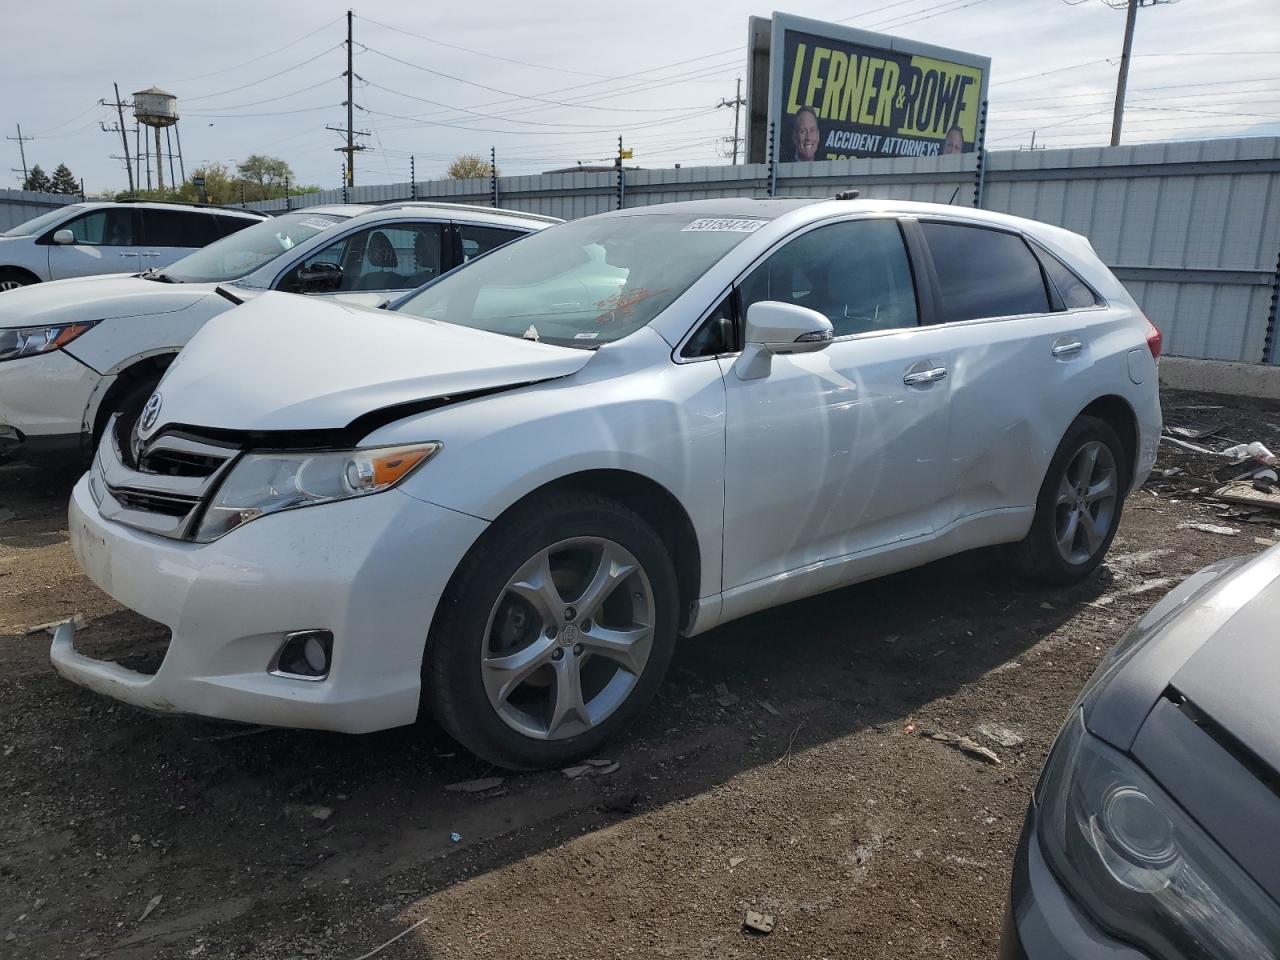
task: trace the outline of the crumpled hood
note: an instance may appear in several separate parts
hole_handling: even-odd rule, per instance
[[[187,308],[212,292],[216,284],[171,284],[143,279],[129,274],[112,274],[45,282],[22,287],[0,294],[0,328],[7,328],[169,313]]]
[[[344,428],[363,415],[387,407],[566,376],[588,364],[594,352],[517,339],[407,315],[269,291],[207,323],[187,345],[161,381],[161,412],[144,439],[170,424],[247,431],[330,430]]]

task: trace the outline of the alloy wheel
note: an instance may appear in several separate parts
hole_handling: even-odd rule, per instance
[[[19,280],[0,280],[0,293],[18,288],[25,285]]]
[[[1055,523],[1055,539],[1059,553],[1069,564],[1078,565],[1088,563],[1103,545],[1115,520],[1119,494],[1119,479],[1114,455],[1108,445],[1092,439],[1081,446],[1070,460],[1060,482],[1056,500]]]
[[[643,673],[653,645],[655,600],[650,580],[638,560],[619,543],[600,537],[579,537],[552,544],[524,562],[500,592],[487,621],[481,663],[484,686],[491,706],[508,726],[527,737],[558,741],[578,735],[602,723],[628,699]]]

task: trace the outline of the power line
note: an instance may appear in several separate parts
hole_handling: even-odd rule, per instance
[[[283,75],[304,66],[337,49],[344,44],[339,43],[324,50],[317,54],[298,63],[294,64],[266,77],[225,90],[194,97],[183,97],[186,103],[214,98],[251,87]]]
[[[174,84],[189,82],[234,71],[259,61],[276,55],[304,41],[337,23],[343,18],[339,16],[310,32],[281,47],[237,64],[200,75],[169,81]]]

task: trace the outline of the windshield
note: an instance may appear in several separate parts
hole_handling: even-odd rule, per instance
[[[256,223],[209,245],[175,262],[155,278],[168,281],[193,283],[229,281],[243,277],[310,238],[348,218],[340,214],[318,214],[299,211]]]
[[[0,234],[3,237],[24,237],[38,234],[59,221],[85,208],[79,204],[63,206],[20,224]]]
[[[767,221],[758,218],[740,219],[698,217],[688,214],[639,213],[627,216],[592,217],[549,228],[498,249],[435,282],[397,307],[397,311],[502,334],[577,347],[590,347],[622,338],[647,324],[738,243]]]

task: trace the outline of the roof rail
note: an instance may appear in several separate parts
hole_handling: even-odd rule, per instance
[[[266,216],[262,212],[229,205],[190,201],[172,200],[161,200],[136,197],[124,197],[115,199],[115,203],[130,204],[152,203],[154,204],[222,210],[253,215]]]
[[[384,207],[397,208],[428,207],[463,210],[471,212],[482,213],[508,214],[528,219],[552,223],[559,223],[563,220],[557,217],[512,209],[470,204],[454,203],[446,201],[430,200],[404,200],[385,203]]]

